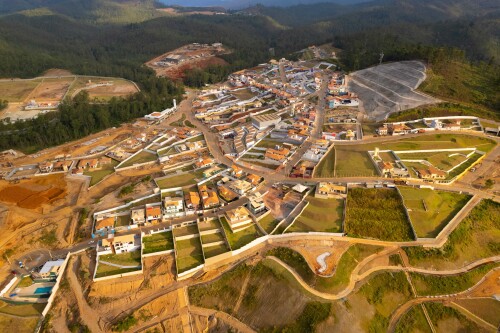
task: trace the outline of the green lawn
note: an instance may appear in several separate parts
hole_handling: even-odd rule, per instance
[[[331,148],[330,152],[323,157],[318,165],[316,166],[314,174],[315,177],[324,178],[334,177],[336,175],[334,174],[335,168],[335,149],[337,148],[333,147],[335,148]]]
[[[123,168],[132,166],[136,164],[140,164],[157,160],[158,157],[157,154],[150,153],[146,151],[142,151],[130,159],[129,159],[124,163],[120,165],[120,168]]]
[[[407,218],[405,209],[402,201],[399,195],[395,189],[375,189],[353,188],[348,191],[347,208],[344,225],[345,231],[349,236],[371,238],[389,241],[406,241],[414,239],[410,223]]]
[[[31,286],[34,282],[31,277],[32,276],[28,275],[22,278],[17,285],[16,288],[21,288]]]
[[[92,177],[89,186],[91,186],[95,185],[100,182],[103,178],[115,172],[114,167],[118,165],[120,163],[114,160],[111,160],[111,163],[105,165],[101,168],[102,169],[89,171],[88,168],[85,172],[84,170],[84,175]]]
[[[174,249],[172,231],[168,231],[154,234],[150,236],[144,236],[142,240],[143,242],[143,253],[145,254],[163,251]]]
[[[266,216],[257,221],[258,224],[269,234],[271,233],[281,220],[275,218],[272,214],[273,213],[268,213]]]
[[[8,314],[22,317],[37,316],[41,315],[42,312],[46,305],[47,304],[41,303],[36,303],[28,304],[30,303],[22,304],[13,304],[0,301],[0,313]]]
[[[450,235],[444,246],[440,249],[427,249],[420,247],[411,247],[405,248],[412,266],[423,267],[437,269],[444,269],[461,267],[471,262],[484,258],[500,255],[500,218],[500,204],[491,200],[483,199],[456,228]]]
[[[201,240],[203,244],[207,244],[216,242],[220,242],[225,240],[224,237],[221,232],[216,232],[218,233],[215,233],[204,235],[201,236]]]
[[[127,226],[130,224],[131,220],[131,216],[129,214],[125,215],[117,216],[116,222],[114,227]]]
[[[177,269],[178,273],[180,273],[200,265],[204,263],[202,246],[199,237],[195,237],[187,240],[176,241],[176,257]]]
[[[99,263],[95,277],[96,278],[104,277],[109,276],[122,274],[135,271],[140,270],[140,268],[120,268],[113,266],[107,265],[103,263]]]
[[[457,193],[458,192],[436,191],[429,189],[420,189],[402,185],[399,189],[404,199],[404,203],[408,209],[411,220],[418,237],[436,237],[439,233],[446,225],[471,198],[469,195]]]
[[[450,172],[449,173],[447,179],[452,179],[460,174],[472,166],[482,155],[477,153],[474,153],[466,162],[461,165]]]
[[[232,250],[236,250],[240,248],[261,236],[262,236],[256,226],[252,222],[252,225],[241,231],[234,233],[231,230],[225,217],[223,215],[220,219],[223,226],[227,239]]]
[[[198,234],[199,232],[196,224],[192,225],[186,226],[185,227],[175,228],[173,229],[173,233],[175,237],[185,236],[190,235]]]
[[[196,184],[195,177],[196,176],[192,173],[183,173],[185,174],[176,175],[171,177],[160,179],[155,179],[155,181],[160,188],[162,189],[180,187]]]
[[[344,205],[344,199],[324,199],[316,198],[312,195],[308,195],[307,200],[309,204],[299,217],[295,221],[293,225],[286,232],[332,232],[336,233],[342,231],[342,221]]]
[[[0,100],[6,100],[10,102],[20,102],[24,101],[33,90],[42,80],[16,80],[14,81],[4,81],[0,82]]]
[[[25,318],[18,318],[3,314],[0,314],[0,326],[4,332],[11,332],[15,331],[17,333],[31,333],[35,331],[41,316]]]
[[[276,141],[269,140],[265,139],[263,139],[256,145],[255,146],[255,147],[264,148],[275,148],[275,146],[280,144],[280,142]]]
[[[198,227],[200,231],[201,232],[209,230],[217,229],[221,229],[222,228],[220,222],[219,223],[218,219],[209,219],[211,220],[200,222],[198,223]]]
[[[367,150],[363,151],[351,149],[352,145],[344,145],[336,148],[335,151],[337,155],[337,161],[335,167],[336,176],[339,177],[362,176],[378,176],[378,172],[376,171],[375,167],[369,157]],[[332,149],[329,154],[333,151]],[[356,147],[359,145],[355,145]],[[326,156],[323,158],[327,158]]]
[[[125,266],[141,266],[141,251],[137,250],[137,251],[123,253],[117,254],[113,254],[103,255],[99,257],[99,261],[105,261],[114,264]]]
[[[221,244],[221,245],[206,247],[203,249],[205,257],[206,258],[210,258],[226,252],[230,251],[229,247],[225,244]]]

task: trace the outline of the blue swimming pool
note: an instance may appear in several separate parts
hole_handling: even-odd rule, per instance
[[[50,293],[53,287],[51,286],[47,287],[44,287],[36,288],[34,292],[35,295],[47,294],[51,294]]]

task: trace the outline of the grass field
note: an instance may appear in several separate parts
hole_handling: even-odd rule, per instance
[[[30,303],[22,304],[11,304],[1,301],[0,302],[0,313],[8,314],[17,316],[22,317],[39,316],[42,312],[46,305],[46,304],[42,303],[38,303],[28,304]]]
[[[500,327],[500,316],[498,315],[500,312],[500,302],[494,299],[490,298],[491,299],[461,299],[454,302],[465,308],[489,323],[496,327]]]
[[[446,225],[470,199],[469,195],[454,192],[436,191],[429,189],[420,189],[412,187],[403,186],[398,188],[403,197],[413,225],[418,237],[436,237],[439,233]]]
[[[111,160],[111,163],[103,165],[101,169],[93,171],[89,171],[88,168],[85,172],[84,170],[84,175],[92,177],[89,186],[91,186],[95,185],[100,182],[103,178],[115,172],[114,167],[118,165],[118,162],[114,160]]]
[[[362,176],[377,176],[378,174],[373,164],[368,155],[367,151],[352,150],[350,145],[348,146],[339,146],[336,150],[337,158],[335,167],[336,177]]]
[[[176,257],[177,269],[178,273],[186,271],[200,265],[204,263],[202,246],[199,237],[195,237],[187,240],[176,241]]]
[[[41,78],[36,80],[26,80],[4,81],[0,81],[0,100],[6,100],[10,102],[23,102],[33,90],[41,81]]]
[[[107,265],[103,263],[99,263],[95,277],[97,278],[115,275],[119,275],[122,274],[136,271],[140,269],[141,268],[120,268],[113,266]]]
[[[275,218],[272,214],[273,213],[270,213],[256,222],[269,234],[271,233],[278,224],[280,221],[280,220]]]
[[[183,173],[185,174],[175,175],[171,177],[160,179],[156,179],[155,181],[160,188],[163,189],[170,188],[187,186],[196,184],[195,178],[196,179],[195,175],[192,173]]]
[[[150,236],[144,236],[142,240],[143,242],[143,253],[146,254],[163,251],[174,249],[172,233],[173,232],[169,231],[167,232],[157,233]]]
[[[442,276],[436,275],[428,275],[416,273],[410,273],[414,285],[417,291],[418,295],[422,296],[425,295],[444,295],[457,293],[466,290],[474,285],[493,268],[498,266],[498,264],[490,263],[492,264],[485,264],[470,271],[459,275]]]
[[[241,231],[234,233],[231,230],[225,217],[223,215],[220,220],[224,229],[226,237],[232,250],[236,250],[240,248],[254,240],[259,237],[262,236],[257,227],[253,223],[248,227]]]
[[[421,267],[440,269],[454,268],[461,267],[468,263],[484,258],[500,255],[500,218],[500,203],[485,199],[480,202],[458,226],[450,235],[443,248],[439,249],[425,249],[421,247],[409,247],[404,249],[408,255],[411,265]]]
[[[114,97],[118,97],[127,96],[137,92],[136,86],[131,82],[127,80],[118,78],[94,77],[88,77],[85,76],[81,77],[77,77],[75,81],[71,86],[68,93],[68,96],[72,96],[83,90],[87,91],[91,100],[95,98],[102,101],[106,101]],[[113,85],[89,88],[90,85],[101,83],[110,81]],[[90,79],[91,83],[87,85]]]
[[[173,233],[175,237],[178,237],[190,235],[194,235],[199,233],[196,225],[191,225],[183,227],[173,229]]]
[[[467,160],[466,154],[470,152],[429,152],[427,153],[408,153],[398,154],[399,158],[403,160],[425,160],[429,162],[434,166],[442,170],[447,171],[464,161]]]
[[[31,277],[30,275],[26,275],[28,276],[24,276],[19,282],[16,287],[19,288],[27,287],[32,285],[34,282]]]
[[[286,232],[332,232],[337,233],[342,231],[342,221],[344,205],[344,199],[324,199],[316,198],[312,195],[308,195],[307,200],[309,204],[299,217],[295,221],[293,225]]]
[[[132,166],[136,164],[140,164],[157,160],[157,155],[145,151],[141,151],[140,153],[129,159],[124,163],[120,165],[120,168],[123,168]]]
[[[11,332],[15,331],[17,333],[30,333],[34,332],[40,318],[41,317],[18,318],[6,315],[0,314],[0,328],[5,332]]]
[[[203,244],[207,244],[212,243],[224,241],[225,239],[222,233],[220,232],[216,232],[218,233],[215,233],[204,235],[201,236],[201,240]]]
[[[316,166],[314,174],[315,177],[324,178],[334,177],[335,175],[335,149],[337,148],[331,148],[330,152],[323,157],[318,165]]]
[[[344,226],[344,232],[351,236],[359,237],[372,238],[390,241],[401,241],[412,240],[414,237],[401,199],[396,190],[388,189],[375,189],[353,188],[348,191],[347,208]]]
[[[426,319],[421,305],[415,305],[401,317],[396,326],[395,333],[411,333],[415,332],[430,333],[432,332]]]
[[[210,258],[226,252],[230,251],[229,247],[225,244],[223,244],[219,245],[206,247],[203,248],[205,258]]]
[[[141,251],[137,250],[137,251],[123,253],[117,254],[113,254],[103,255],[99,257],[99,261],[105,261],[114,264],[125,266],[141,266]]]

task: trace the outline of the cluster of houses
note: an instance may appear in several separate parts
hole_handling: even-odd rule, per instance
[[[426,118],[409,121],[401,122],[385,123],[377,129],[377,134],[383,136],[389,135],[394,136],[421,133],[432,131],[451,131],[472,130],[474,131],[482,129],[480,121],[477,117],[469,116],[447,116],[445,117],[440,117]]]

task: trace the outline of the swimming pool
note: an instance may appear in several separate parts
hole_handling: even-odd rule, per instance
[[[44,287],[36,288],[34,292],[35,295],[46,294],[50,294],[51,291],[53,287],[51,286],[47,287]]]

